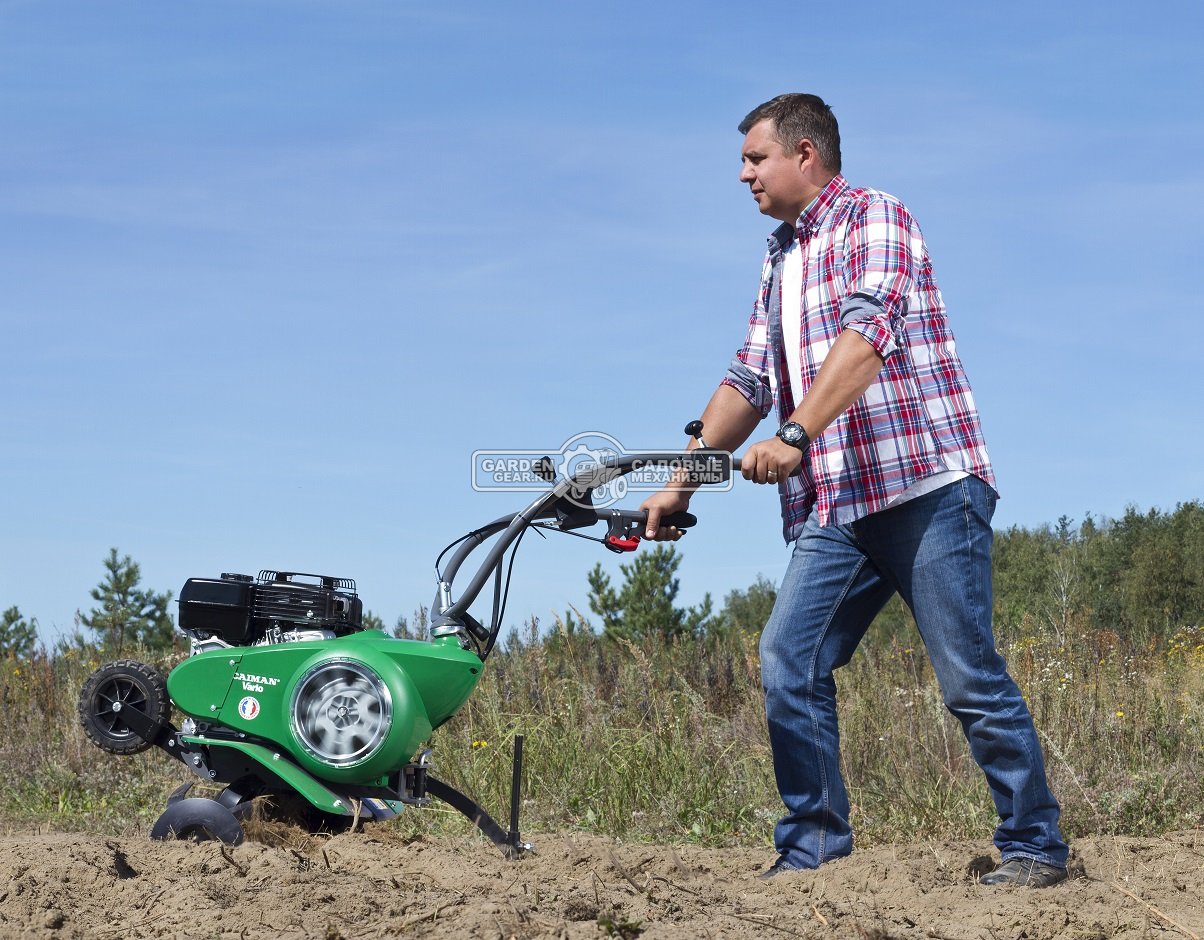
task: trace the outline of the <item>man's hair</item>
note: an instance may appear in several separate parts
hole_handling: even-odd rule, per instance
[[[799,140],[807,138],[814,144],[826,168],[837,173],[841,171],[840,137],[838,123],[829,105],[816,95],[797,93],[789,93],[780,95],[756,107],[740,123],[737,130],[746,135],[753,126],[765,120],[772,122],[776,138],[788,152],[793,152]]]

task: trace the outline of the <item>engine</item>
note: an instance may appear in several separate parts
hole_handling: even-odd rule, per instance
[[[219,579],[191,578],[185,584],[179,597],[179,627],[192,638],[192,653],[236,646],[254,646],[314,639],[327,639],[359,631],[362,627],[362,603],[357,594],[354,580],[302,573],[262,570],[256,578],[244,574],[222,573]]]

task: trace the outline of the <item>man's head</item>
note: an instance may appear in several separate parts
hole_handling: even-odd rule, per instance
[[[770,121],[775,137],[785,150],[794,151],[801,140],[809,139],[816,149],[824,165],[834,175],[841,172],[841,157],[839,127],[831,108],[818,96],[800,93],[788,93],[776,97],[756,107],[739,123],[738,130],[746,135],[753,126],[762,121]]]
[[[748,184],[761,212],[782,221],[794,222],[802,210],[841,169],[839,127],[829,106],[816,96],[805,94],[784,94],[759,105],[740,122],[739,129],[745,135],[740,180]]]

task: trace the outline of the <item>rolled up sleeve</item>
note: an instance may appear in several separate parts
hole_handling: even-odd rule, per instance
[[[885,360],[898,348],[921,260],[917,255],[917,246],[923,246],[917,225],[906,208],[896,200],[878,193],[859,208],[850,220],[845,258],[848,293],[841,307],[841,327],[859,332]]]
[[[772,409],[775,400],[769,374],[757,372],[745,364],[737,354],[731,362],[721,384],[730,386],[740,393],[759,413],[764,419]]]
[[[863,294],[855,294],[844,301],[840,308],[842,329],[850,329],[863,336],[884,360],[895,351],[898,345],[893,328],[891,317],[882,304],[876,299]]]

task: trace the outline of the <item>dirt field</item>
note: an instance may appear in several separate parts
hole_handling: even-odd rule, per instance
[[[538,853],[510,863],[479,839],[405,841],[385,828],[322,839],[294,840],[291,847],[271,833],[233,849],[214,843],[155,843],[140,835],[118,838],[62,833],[8,833],[0,847],[0,936],[113,937],[290,937],[351,938],[403,935],[443,938],[607,937],[682,938],[714,937],[935,938],[986,940],[1192,937],[1204,934],[1204,831],[1182,832],[1163,839],[1104,838],[1079,840],[1074,847],[1074,881],[1047,891],[984,888],[975,884],[970,871],[988,865],[989,843],[930,843],[863,850],[818,872],[793,874],[763,884],[753,878],[768,860],[765,852],[624,844],[584,834],[533,834]]]

